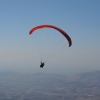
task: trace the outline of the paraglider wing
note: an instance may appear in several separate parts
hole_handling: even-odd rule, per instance
[[[45,28],[52,28],[57,30],[67,39],[69,43],[69,48],[72,44],[72,43],[71,39],[67,33],[61,29],[55,26],[51,25],[41,25],[37,26],[31,29],[29,33],[30,35],[35,31],[38,29]]]

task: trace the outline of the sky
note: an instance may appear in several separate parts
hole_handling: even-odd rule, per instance
[[[0,3],[0,70],[3,71],[19,71],[32,73],[37,72],[57,73],[60,74],[69,74],[81,72],[100,70],[100,16],[100,0],[1,0]],[[29,31],[34,27],[38,25],[42,25],[43,24],[50,24],[58,27],[62,29],[67,32],[67,34],[71,37],[72,41],[72,46],[68,48],[68,43],[64,37],[57,31],[53,29],[45,29],[37,30],[34,34],[30,35],[29,36]],[[41,55],[41,51],[44,57],[44,55],[48,57],[50,56],[50,60],[47,60],[49,61],[45,63],[45,65],[43,69],[40,68]],[[55,49],[57,50],[56,54],[54,50]],[[62,44],[65,44],[63,48]],[[59,41],[61,41],[62,45]],[[53,51],[54,53],[51,52]]]

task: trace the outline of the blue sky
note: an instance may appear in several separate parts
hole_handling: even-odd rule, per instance
[[[1,71],[8,70],[15,70],[19,71],[20,70],[24,72],[46,72],[63,73],[78,72],[87,71],[100,70],[100,17],[100,1],[98,0],[66,0],[1,0],[0,3],[0,56],[0,69]],[[36,52],[39,51],[36,46],[37,42],[36,38],[38,38],[38,43],[40,43],[44,40],[48,41],[46,37],[50,35],[50,37],[53,37],[58,35],[53,35],[59,33],[54,30],[49,29],[39,30],[33,35],[33,33],[31,36],[28,34],[31,28],[38,25],[42,25],[40,24],[51,24],[59,27],[66,31],[72,39],[73,44],[72,47],[68,48],[69,47],[63,48],[57,52],[58,53],[51,57],[52,60],[48,61],[43,69],[39,68],[40,61],[39,54]],[[45,44],[45,51],[43,52],[48,52],[47,44]],[[55,46],[53,42],[55,40],[51,40],[51,46]],[[46,33],[49,32],[50,34],[46,36],[44,33]],[[60,35],[59,34],[57,38],[56,40],[60,39]],[[38,33],[44,34],[45,35],[38,35]],[[39,48],[41,45],[39,44]],[[37,35],[36,37],[34,36]],[[62,36],[61,39],[63,38]],[[42,38],[43,40],[40,39]]]

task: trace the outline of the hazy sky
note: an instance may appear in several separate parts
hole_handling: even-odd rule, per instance
[[[100,70],[100,16],[100,0],[0,0],[0,70],[2,71],[9,70],[28,72],[44,72],[65,73],[80,72],[85,71]],[[42,24],[51,24],[59,27],[66,31],[72,39],[72,45],[69,49],[68,44],[63,36],[62,38],[60,33],[52,29],[45,29],[36,31],[35,34],[29,35],[29,32],[32,27]],[[42,49],[40,49],[41,45],[42,44],[43,52],[48,54],[47,52],[57,45],[56,43],[58,43],[62,49],[58,51],[55,55],[51,55],[51,60],[48,61],[43,69],[39,68],[40,62],[40,54],[38,53],[42,51]],[[60,39],[64,41],[61,43],[65,43],[67,47],[62,47],[59,43]],[[51,44],[51,46],[47,46]]]

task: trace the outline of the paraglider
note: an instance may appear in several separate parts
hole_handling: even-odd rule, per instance
[[[41,63],[40,67],[43,68],[45,64],[45,63],[41,61]]]
[[[43,25],[40,25],[32,28],[29,33],[30,35],[35,31],[42,28],[52,28],[58,31],[67,39],[69,46],[70,48],[72,44],[72,41],[68,34],[66,32],[59,28],[55,26],[51,25],[45,25],[47,24]],[[40,67],[43,68],[45,64],[46,63],[42,62],[41,63]]]

